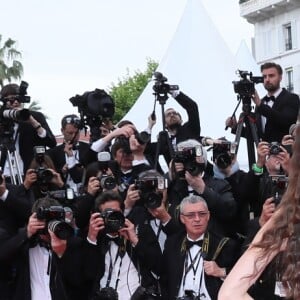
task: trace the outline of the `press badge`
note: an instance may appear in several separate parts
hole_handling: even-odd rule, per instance
[[[285,289],[281,281],[276,281],[275,285],[275,289],[274,294],[281,297],[286,297],[286,294]]]

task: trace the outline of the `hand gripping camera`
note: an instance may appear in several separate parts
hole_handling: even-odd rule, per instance
[[[140,198],[145,207],[152,209],[159,207],[161,205],[163,196],[161,192],[156,190],[161,190],[165,189],[165,180],[164,178],[160,178],[154,177],[152,178],[148,177],[150,178],[139,179],[135,181],[135,189],[140,191]]]
[[[184,170],[189,172],[192,176],[196,176],[200,174],[204,171],[205,167],[205,165],[206,164],[197,162],[196,158],[202,156],[203,154],[201,145],[198,146],[185,148],[175,151],[173,161],[175,162],[182,163],[184,166]]]
[[[37,212],[37,219],[46,221],[46,229],[38,233],[43,234],[47,234],[47,228],[53,232],[59,239],[65,240],[69,238],[74,235],[74,231],[72,227],[66,222],[65,221],[65,211],[63,207],[59,206],[51,206],[48,208],[40,207]]]
[[[124,227],[125,222],[125,218],[122,212],[113,209],[107,208],[109,209],[105,209],[103,212],[100,212],[100,216],[98,217],[102,217],[104,221],[105,231],[107,233],[112,233],[119,232],[117,231]]]

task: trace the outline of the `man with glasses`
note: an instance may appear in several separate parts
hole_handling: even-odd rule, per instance
[[[165,245],[165,249],[163,255],[163,263],[161,280],[165,299],[217,299],[218,291],[226,275],[235,262],[237,255],[237,250],[235,242],[227,238],[222,238],[207,230],[207,227],[210,215],[206,202],[201,196],[191,195],[184,198],[180,205],[180,219],[184,226],[185,230],[168,237]],[[188,296],[192,298],[183,298]]]
[[[9,146],[15,146],[10,149],[12,154],[10,161],[12,164],[12,168],[9,167],[9,163],[7,157],[7,152],[2,147],[0,164],[4,175],[9,182],[11,180],[10,176],[21,175],[24,175],[30,164],[34,156],[33,148],[40,145],[52,148],[57,144],[54,136],[50,129],[44,116],[41,112],[34,111],[30,111],[27,118],[15,118],[15,115],[24,113],[22,104],[19,97],[19,86],[16,84],[8,84],[1,89],[0,96],[3,105],[0,122],[0,142],[3,146],[8,141]],[[16,168],[17,163],[19,166],[20,175]],[[11,174],[12,171],[15,174]]]
[[[90,151],[90,147],[88,143],[82,142],[79,141],[81,125],[81,121],[79,117],[74,114],[63,116],[61,123],[61,130],[64,140],[62,144],[51,149],[46,153],[51,157],[57,171],[60,172],[64,181],[68,186],[74,190],[75,194],[79,193],[78,192],[80,182],[81,184],[84,167],[89,163],[87,162],[96,161],[96,153]]]

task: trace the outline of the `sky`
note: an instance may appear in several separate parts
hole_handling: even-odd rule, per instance
[[[73,107],[69,100],[72,96],[99,88],[107,90],[110,85],[127,74],[127,68],[132,73],[136,70],[145,70],[147,58],[153,59],[159,62],[163,57],[175,32],[187,0],[53,0],[49,1],[31,0],[2,0],[0,14],[0,33],[2,37],[2,41],[11,38],[17,41],[17,48],[22,54],[21,61],[24,67],[24,74],[22,79],[29,83],[28,94],[42,106],[42,110],[49,118],[48,123],[55,134],[60,134],[60,120],[66,114],[77,112],[77,108]],[[235,54],[243,38],[251,48],[251,38],[254,34],[253,26],[239,16],[239,9],[238,0],[201,0],[204,6],[231,51]]]

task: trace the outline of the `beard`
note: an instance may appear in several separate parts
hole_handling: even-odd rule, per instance
[[[181,125],[180,123],[175,123],[168,125],[167,128],[173,131],[173,130],[177,130]]]
[[[264,85],[265,89],[270,93],[274,93],[275,92],[279,89],[280,85],[278,83],[277,85],[271,84],[266,84],[268,85]]]

